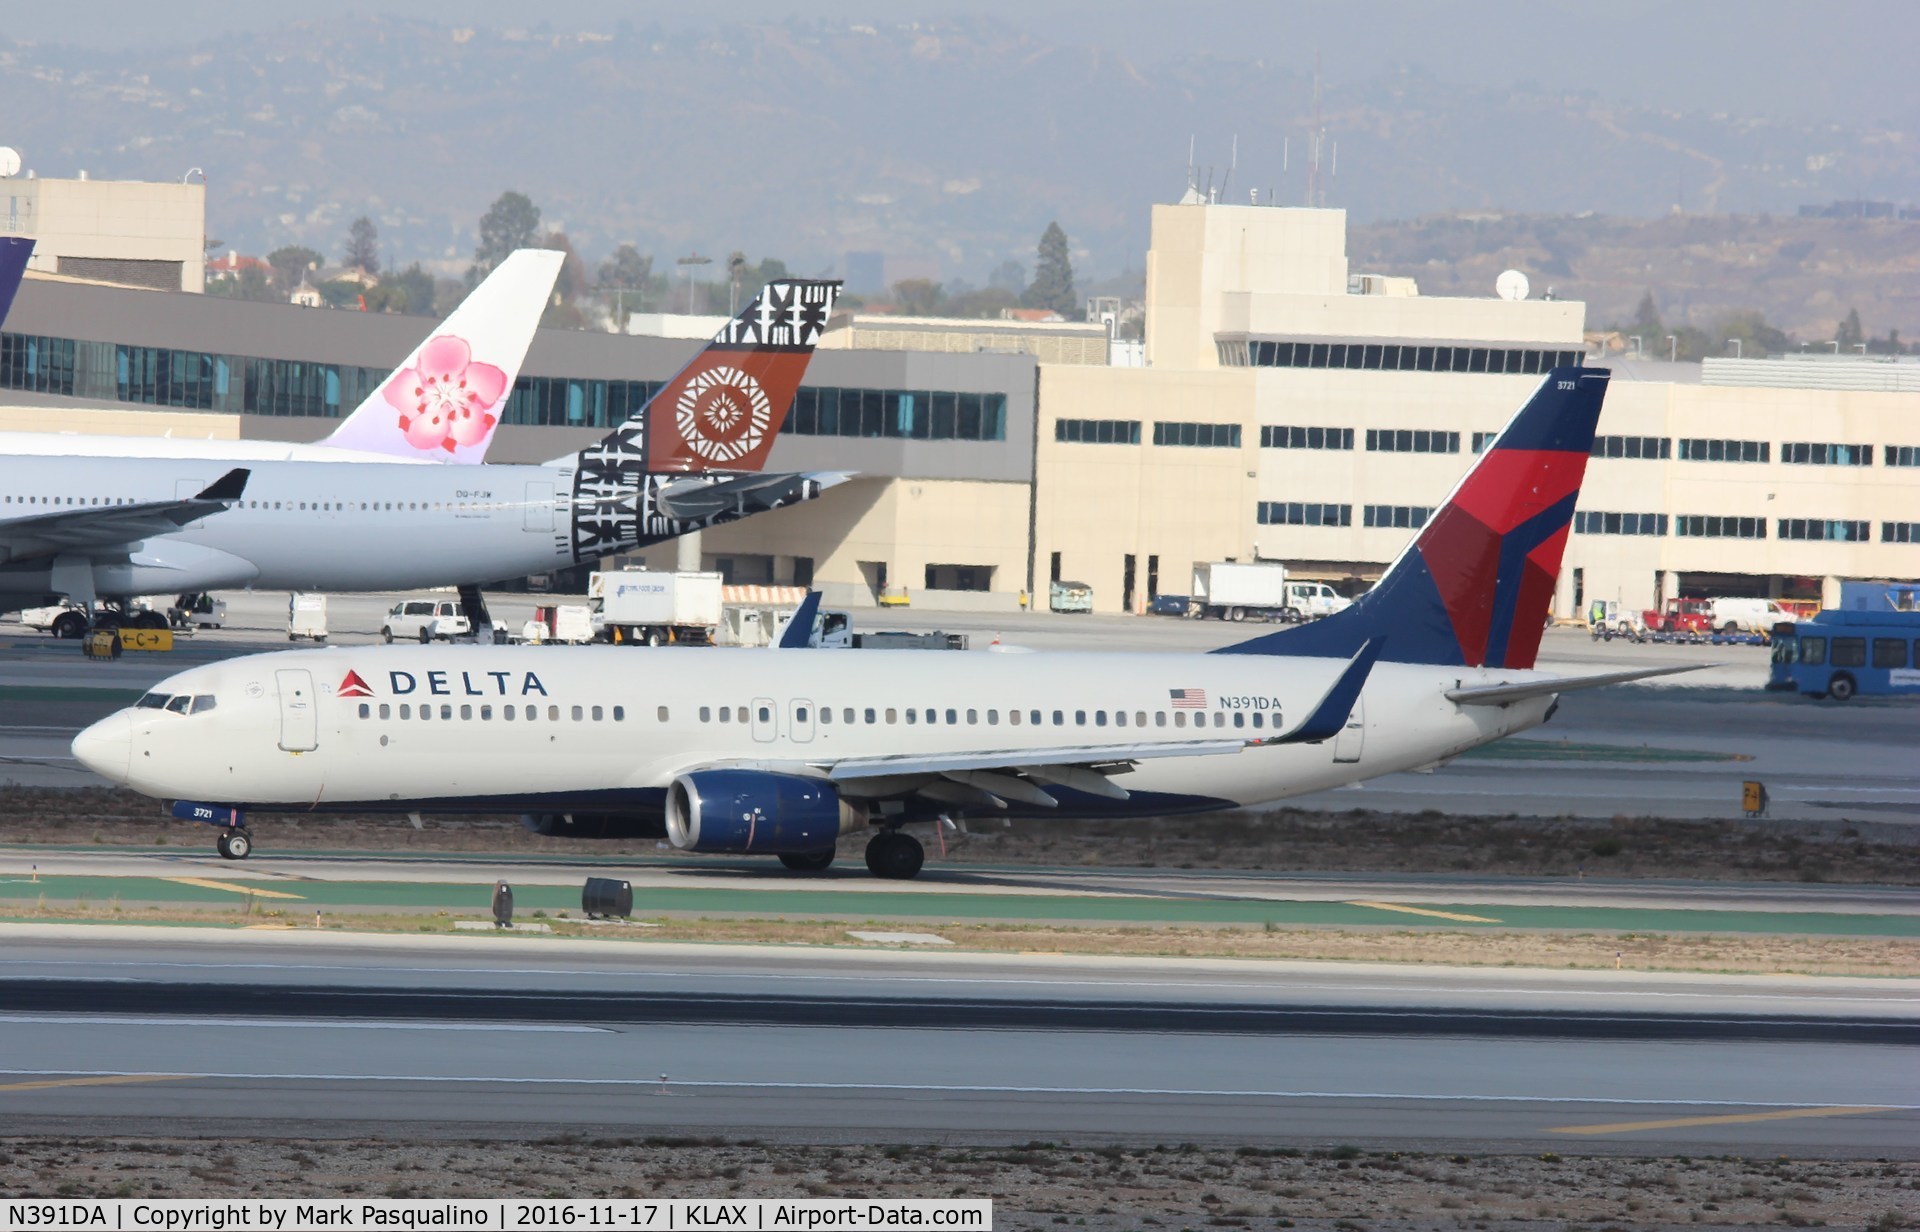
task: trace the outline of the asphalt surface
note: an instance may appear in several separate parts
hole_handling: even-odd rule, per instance
[[[343,1133],[377,1122],[388,1132],[545,1133],[564,1128],[734,1131],[789,1138],[1036,1136],[1144,1141],[1313,1142],[1572,1150],[1675,1150],[1912,1157],[1920,1143],[1920,986],[1913,981],[1611,976],[1387,969],[1332,965],[831,953],[718,947],[601,948],[561,942],[503,963],[493,939],[357,942],[260,934],[199,940],[147,929],[77,934],[46,928],[14,934],[0,964],[0,1115],[22,1130]]]

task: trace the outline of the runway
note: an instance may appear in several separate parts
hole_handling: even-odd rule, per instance
[[[1581,1150],[1671,1150],[1911,1157],[1920,1143],[1920,984],[1913,981],[1611,976],[1264,963],[825,953],[732,947],[544,947],[537,963],[506,967],[478,941],[393,938],[370,944],[253,935],[207,941],[124,929],[106,937],[20,933],[0,960],[0,1114],[27,1132],[353,1133],[376,1121],[393,1133],[545,1134],[564,1128],[673,1130],[852,1140],[987,1137]]]

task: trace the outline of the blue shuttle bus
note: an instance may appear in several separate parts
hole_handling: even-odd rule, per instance
[[[1810,620],[1775,626],[1769,690],[1790,690],[1813,697],[1845,701],[1857,696],[1920,694],[1920,584],[1848,583],[1842,586],[1842,608],[1822,611]]]

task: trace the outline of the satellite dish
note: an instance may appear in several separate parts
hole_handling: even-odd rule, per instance
[[[22,165],[22,159],[18,151],[10,147],[0,147],[0,178],[9,178],[19,173]]]
[[[1500,298],[1511,301],[1526,300],[1530,290],[1530,284],[1525,275],[1518,270],[1508,269],[1499,275],[1496,281],[1496,292]]]

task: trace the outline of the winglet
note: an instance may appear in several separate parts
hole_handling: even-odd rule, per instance
[[[238,500],[243,494],[251,475],[249,468],[235,468],[226,473],[192,498],[196,501],[205,501],[228,502]]]
[[[809,589],[773,648],[778,649],[799,649],[809,647],[812,643],[815,623],[821,599],[821,591]]]
[[[1272,744],[1319,743],[1337,736],[1345,727],[1362,690],[1385,645],[1385,639],[1376,637],[1363,645],[1308,717],[1287,733],[1260,743]]]
[[[0,237],[0,323],[4,321],[22,280],[36,242],[29,237]]]

